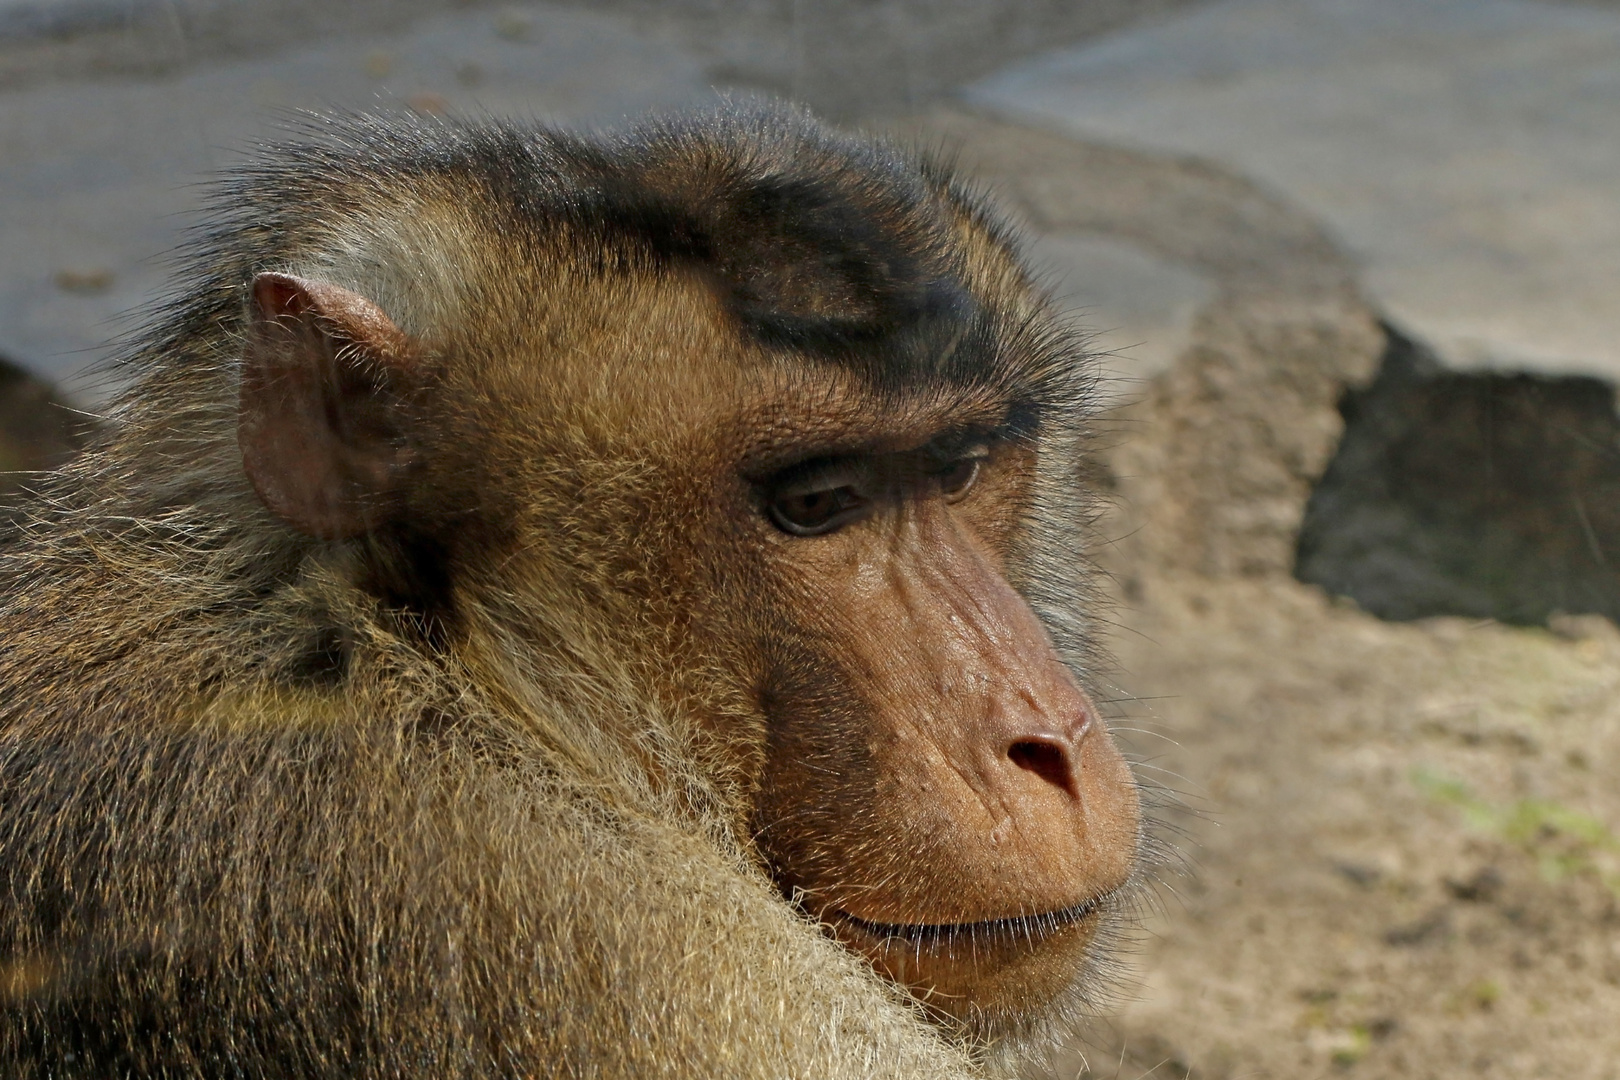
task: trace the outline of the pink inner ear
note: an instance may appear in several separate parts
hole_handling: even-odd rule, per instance
[[[253,297],[259,319],[274,319],[286,316],[298,317],[314,306],[308,283],[288,275],[263,273],[256,278],[253,285]]]
[[[410,344],[388,316],[370,300],[342,287],[269,272],[254,279],[252,322],[242,366],[238,434],[246,472],[260,498],[271,511],[302,532],[326,540],[349,539],[387,523],[397,502],[398,474],[405,455],[397,393],[384,373],[401,373],[409,369]]]

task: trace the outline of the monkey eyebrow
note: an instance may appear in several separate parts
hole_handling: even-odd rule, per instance
[[[818,441],[788,441],[757,456],[749,455],[745,460],[741,471],[750,482],[761,485],[776,485],[856,473],[879,458],[910,458],[931,469],[942,468],[965,457],[985,457],[996,444],[1006,441],[1007,435],[995,429],[973,424],[969,427],[947,429],[919,442],[914,438],[870,438]]]
[[[786,467],[771,475],[766,483],[779,492],[794,488],[812,490],[823,485],[866,482],[870,480],[872,471],[868,459],[860,454],[816,456]]]
[[[934,465],[946,465],[968,457],[985,457],[993,445],[1007,440],[1008,432],[1004,425],[993,428],[972,425],[946,430],[913,451],[920,457]]]
[[[978,448],[1029,440],[1036,430],[1031,409],[1022,403],[997,402],[993,407],[954,411],[955,415],[906,417],[893,408],[865,410],[854,416],[816,417],[802,425],[776,418],[750,438],[741,463],[741,472],[753,482],[765,482],[784,471],[816,463],[912,454],[931,464],[942,465],[970,455]]]

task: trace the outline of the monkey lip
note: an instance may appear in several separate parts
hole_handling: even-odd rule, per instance
[[[869,921],[839,910],[833,913],[835,921],[882,943],[898,940],[913,946],[927,947],[939,944],[949,944],[962,940],[986,943],[999,941],[1035,944],[1086,919],[1099,911],[1108,894],[1103,894],[1071,906],[1047,912],[972,922],[940,924],[894,924]]]
[[[844,944],[869,960],[877,972],[906,988],[930,1012],[981,1034],[993,1034],[1001,1025],[1044,1008],[1071,987],[1084,972],[1084,958],[1101,929],[1113,889],[1071,906],[1032,914],[961,923],[881,923],[856,917],[842,911],[829,911],[831,931]]]

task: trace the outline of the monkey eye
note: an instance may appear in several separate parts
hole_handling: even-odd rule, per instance
[[[871,502],[862,492],[857,478],[851,468],[831,465],[818,468],[806,474],[777,484],[771,492],[768,507],[770,518],[777,527],[794,536],[815,536],[832,532],[865,515]]]
[[[976,447],[961,456],[949,462],[935,473],[943,495],[948,501],[955,502],[965,497],[978,478],[983,464],[988,459],[989,453],[985,447]]]

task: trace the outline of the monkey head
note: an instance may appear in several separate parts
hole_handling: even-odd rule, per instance
[[[327,222],[286,238],[286,257],[249,273],[238,427],[246,473],[266,508],[305,536],[361,549],[386,595],[425,612],[452,648],[468,648],[485,620],[535,654],[568,649],[587,621],[601,634],[593,655],[615,654],[681,724],[683,753],[729,800],[729,827],[783,896],[947,1023],[990,1041],[1064,1009],[1086,989],[1099,942],[1135,875],[1141,818],[1135,781],[1080,680],[1087,653],[1081,468],[1092,376],[1085,355],[1020,264],[1009,232],[945,170],[881,145],[839,139],[801,120],[745,115],[656,126],[604,148],[511,135],[449,134],[433,161],[388,162],[389,175],[428,175],[365,227]],[[652,786],[684,783],[646,721],[627,716],[575,754],[608,773],[638,770]],[[382,281],[363,252],[381,236],[397,250]]]

